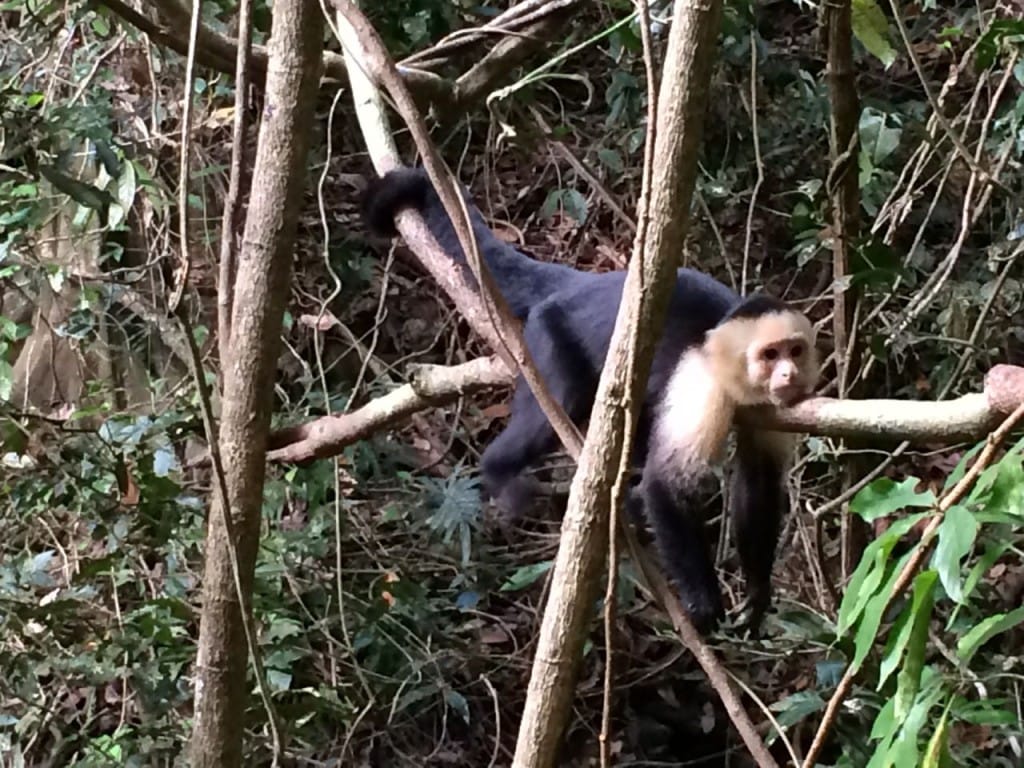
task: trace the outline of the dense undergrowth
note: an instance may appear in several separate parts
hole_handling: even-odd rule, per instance
[[[190,727],[199,573],[211,479],[203,458],[203,431],[178,325],[164,311],[173,252],[182,58],[153,44],[102,5],[0,4],[5,53],[0,60],[0,400],[0,521],[0,753],[9,765],[168,765],[180,760]],[[351,447],[335,460],[269,470],[254,601],[264,665],[294,753],[317,765],[508,765],[530,668],[570,463],[552,457],[553,503],[515,531],[496,530],[480,504],[475,461],[507,412],[505,394],[420,414],[403,427]],[[972,446],[923,446],[904,452],[851,505],[876,534],[843,585],[844,525],[830,503],[842,494],[840,445],[810,437],[794,475],[797,503],[782,538],[775,611],[761,640],[717,634],[712,643],[798,750],[805,750],[834,684],[850,661],[864,665],[821,763],[841,765],[1015,765],[1020,758],[1021,524],[1024,484],[1019,444],[997,458],[968,496],[945,514],[935,555],[904,600],[884,610],[882,590],[909,555],[935,500],[962,475]],[[976,390],[992,363],[1024,363],[1019,156],[1024,146],[1024,65],[1014,59],[1024,26],[982,3],[936,9],[926,3],[908,20],[923,73],[955,129],[993,165],[1005,154],[1000,183],[961,239],[962,207],[979,183],[945,137],[925,138],[929,101],[890,24],[891,66],[858,46],[861,150],[858,165],[867,233],[857,248],[861,393],[928,400]],[[827,202],[828,98],[814,12],[800,2],[728,7],[686,260],[734,285],[763,286],[800,303],[828,334],[831,290]],[[639,185],[645,111],[642,61],[628,2],[593,5],[569,25],[563,51],[596,34],[594,42],[508,97],[437,130],[437,140],[498,230],[540,257],[598,270],[621,266],[633,235],[606,195],[631,216]],[[361,403],[399,383],[408,363],[461,361],[486,350],[412,260],[364,237],[346,175],[370,170],[347,96],[324,88],[276,390],[279,425]],[[613,749],[619,765],[739,765],[747,758],[721,707],[627,562],[621,568]],[[205,69],[197,86],[196,172],[190,212],[203,236],[192,276],[202,307],[194,317],[210,381],[216,378],[214,259],[230,144],[231,77]],[[596,622],[584,661],[563,765],[595,765],[606,638]],[[435,0],[409,0],[373,16],[397,57],[421,49],[469,17]],[[249,710],[249,765],[267,762],[264,713],[254,692]],[[743,595],[727,537],[721,536],[721,573],[732,605]],[[231,3],[208,4],[203,18],[212,29],[230,33]],[[892,453],[892,444],[858,447],[872,467]],[[564,159],[568,153],[586,163],[602,191]],[[268,31],[269,10],[257,6],[258,42]],[[67,230],[72,246],[50,246]]]

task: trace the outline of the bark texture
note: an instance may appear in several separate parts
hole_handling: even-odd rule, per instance
[[[514,768],[545,768],[558,764],[558,751],[570,714],[575,681],[606,550],[610,502],[628,427],[635,422],[639,398],[626,403],[623,392],[642,393],[653,355],[653,341],[664,322],[679,250],[685,236],[721,13],[721,0],[676,0],[659,95],[649,227],[645,243],[630,266],[609,355],[603,371],[586,440],[572,484],[558,552],[551,581],[552,589],[541,627],[513,763]]]
[[[279,0],[274,5],[273,32],[269,45],[266,100],[259,135],[249,210],[239,257],[232,317],[232,352],[225,361],[220,445],[226,476],[235,542],[231,542],[218,502],[210,517],[206,551],[202,613],[195,686],[195,719],[190,764],[199,768],[231,768],[242,764],[243,720],[251,694],[246,678],[247,649],[229,547],[237,552],[241,589],[248,613],[258,541],[268,433],[283,311],[288,289],[293,241],[307,168],[307,155],[320,71],[324,19],[317,0]]]

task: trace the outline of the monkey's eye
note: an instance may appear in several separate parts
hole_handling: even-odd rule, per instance
[[[769,361],[773,361],[777,359],[779,354],[777,349],[773,347],[767,347],[763,352],[763,356],[765,360]]]
[[[791,351],[791,356],[795,359],[800,357],[803,353],[803,347],[800,345],[795,345]]]

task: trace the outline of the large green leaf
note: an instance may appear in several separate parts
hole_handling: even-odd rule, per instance
[[[956,505],[947,510],[937,533],[938,541],[932,559],[932,565],[936,570],[947,594],[954,601],[960,603],[964,600],[961,575],[961,560],[973,547],[978,529],[978,524],[974,517],[966,507]]]
[[[875,0],[852,0],[852,21],[853,33],[859,42],[887,68],[895,61],[895,51],[889,41],[888,21],[884,13]]]

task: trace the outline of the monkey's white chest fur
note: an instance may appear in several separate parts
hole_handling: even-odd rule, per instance
[[[721,460],[724,446],[730,429],[734,409],[730,399],[716,380],[702,352],[698,349],[685,354],[675,368],[656,411],[651,448],[659,453],[659,460],[681,468],[695,463],[712,464]]]

